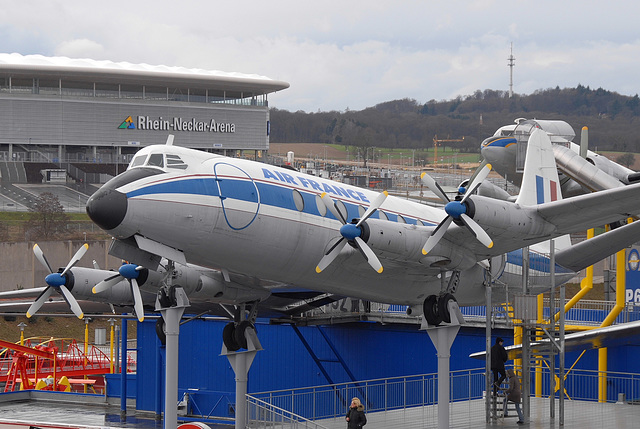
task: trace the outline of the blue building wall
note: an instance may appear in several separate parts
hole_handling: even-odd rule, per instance
[[[356,380],[394,377],[438,372],[436,351],[427,333],[413,325],[381,324],[361,322],[318,327],[311,326],[298,328],[326,369],[333,383],[338,383],[351,381],[343,366],[336,361],[336,356],[320,331],[323,331]],[[232,415],[230,405],[234,401],[235,375],[226,357],[220,355],[222,344],[222,330],[227,322],[211,320],[194,320],[181,326],[179,344],[179,396],[188,391],[194,403],[200,408],[198,414],[223,416]],[[291,325],[272,325],[260,320],[256,326],[263,350],[258,352],[249,373],[248,392],[252,393],[329,384]],[[164,403],[164,350],[155,334],[155,320],[138,324],[137,409],[160,412]],[[470,353],[485,349],[485,329],[462,327],[452,346],[450,367],[452,371],[484,367],[484,361],[468,358]],[[640,345],[609,348],[608,366],[610,371],[639,372],[636,364]],[[597,370],[598,350],[587,351],[574,368]],[[493,330],[493,337],[502,336],[507,346],[513,343],[511,330]],[[580,353],[567,353],[565,368],[571,367]]]

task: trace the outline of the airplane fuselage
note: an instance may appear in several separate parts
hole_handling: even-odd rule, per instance
[[[337,260],[318,275],[314,269],[328,249],[340,239],[340,223],[323,204],[320,195],[325,192],[334,200],[347,222],[360,217],[378,194],[371,191],[248,160],[234,159],[172,146],[153,146],[140,150],[128,170],[105,184],[88,202],[87,211],[97,224],[118,239],[144,237],[177,250],[189,263],[303,287],[309,289],[389,303],[418,305],[429,295],[439,293],[446,283],[439,275],[454,269],[461,271],[461,279],[456,296],[462,306],[481,302],[483,298],[483,269],[476,264],[483,248],[487,257],[514,250],[523,244],[516,242],[498,246],[490,251],[474,240],[466,240],[462,247],[443,240],[427,257],[420,250],[435,227],[446,214],[440,209],[390,196],[367,222],[367,241],[378,256],[384,258],[384,273],[378,274],[365,263],[359,251],[352,246],[346,246]],[[507,210],[508,203],[475,196],[476,214],[495,238],[516,237],[525,229],[534,237],[549,233],[545,224],[530,222],[527,210]],[[469,234],[464,227],[452,225],[453,234]],[[514,222],[513,229],[503,229],[505,223]],[[491,224],[502,227],[492,231]]]

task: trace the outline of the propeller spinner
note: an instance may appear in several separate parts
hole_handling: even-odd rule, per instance
[[[48,286],[34,302],[26,312],[26,316],[29,318],[33,316],[49,298],[54,291],[58,291],[63,297],[68,304],[71,310],[80,320],[84,317],[83,312],[74,296],[71,293],[69,288],[73,288],[73,277],[70,269],[77,264],[84,255],[88,249],[86,242],[76,253],[63,270],[57,273],[54,273],[44,254],[37,244],[34,245],[33,252],[40,263],[51,273],[44,278]]]
[[[129,283],[134,302],[134,308],[136,316],[141,323],[144,319],[144,311],[142,298],[140,293],[138,279],[142,283],[144,283],[148,275],[148,270],[143,267],[138,265],[124,263],[118,270],[118,274],[107,278],[96,285],[92,290],[94,294],[107,290],[124,279],[126,279]]]
[[[464,194],[462,198],[458,201],[451,201],[444,192],[435,180],[424,172],[421,177],[423,183],[442,200],[446,203],[444,208],[447,216],[436,228],[426,242],[422,250],[424,256],[433,249],[444,235],[450,224],[455,220],[461,221],[482,244],[489,248],[493,247],[493,241],[477,222],[476,222],[467,214],[468,206],[465,202],[468,198],[480,185],[485,180],[492,168],[491,164],[486,164],[480,169],[466,189],[461,188],[460,192]]]
[[[343,224],[339,231],[342,237],[327,251],[316,267],[316,272],[319,273],[325,269],[337,256],[342,250],[347,243],[352,244],[360,250],[369,264],[376,272],[381,273],[383,268],[378,258],[372,250],[361,237],[362,233],[361,225],[382,205],[388,195],[387,190],[379,194],[360,219],[355,223],[348,223],[341,212],[337,208],[333,200],[325,193],[321,194],[321,199],[329,211]]]

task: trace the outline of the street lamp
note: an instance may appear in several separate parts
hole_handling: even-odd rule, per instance
[[[20,329],[20,345],[23,346],[24,346],[24,328],[28,325],[23,322],[21,322],[17,325]]]

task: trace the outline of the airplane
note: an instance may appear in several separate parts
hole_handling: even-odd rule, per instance
[[[528,137],[533,130],[540,129],[547,133],[552,142],[557,164],[559,168],[562,192],[564,197],[583,194],[583,193],[619,187],[637,182],[640,178],[640,174],[586,148],[588,137],[587,130],[583,130],[581,145],[574,143],[575,133],[570,125],[564,121],[554,120],[528,120],[524,118],[517,118],[513,124],[501,127],[490,137],[484,140],[481,145],[481,153],[486,162],[490,162],[495,171],[512,183],[519,186],[522,179],[522,173],[517,171],[519,146],[526,142]],[[510,198],[507,194],[504,198]]]
[[[241,285],[254,293],[234,299],[233,320],[223,334],[224,345],[236,347],[243,330],[252,327],[257,309],[273,293],[269,285],[296,289],[302,295],[313,292],[322,297],[345,296],[385,303],[407,305],[411,314],[423,315],[431,326],[450,322],[448,303],[455,300],[461,305],[476,305],[483,302],[487,260],[514,255],[523,247],[626,218],[640,210],[640,184],[562,199],[550,139],[546,133],[535,131],[530,136],[521,192],[514,202],[474,195],[491,168],[484,166],[461,196],[451,201],[435,181],[423,173],[422,182],[447,203],[443,209],[253,161],[240,159],[174,146],[170,137],[165,145],[146,146],[135,155],[128,169],[102,186],[87,202],[87,213],[96,224],[115,238],[109,253],[157,274],[160,278],[150,290],[183,283],[162,274],[180,267],[200,267],[217,275],[216,288]],[[597,237],[600,246],[586,250],[565,241],[557,250],[557,272],[567,280],[591,258],[601,258],[640,239],[640,222],[618,228],[618,235],[607,233]],[[128,291],[128,303],[135,301],[139,282],[129,284],[124,278],[115,284]],[[111,290],[106,277],[113,274],[100,273],[103,280],[83,289],[98,289],[96,297]],[[215,286],[205,291],[202,303],[217,306]],[[81,293],[77,286],[70,293]]]

